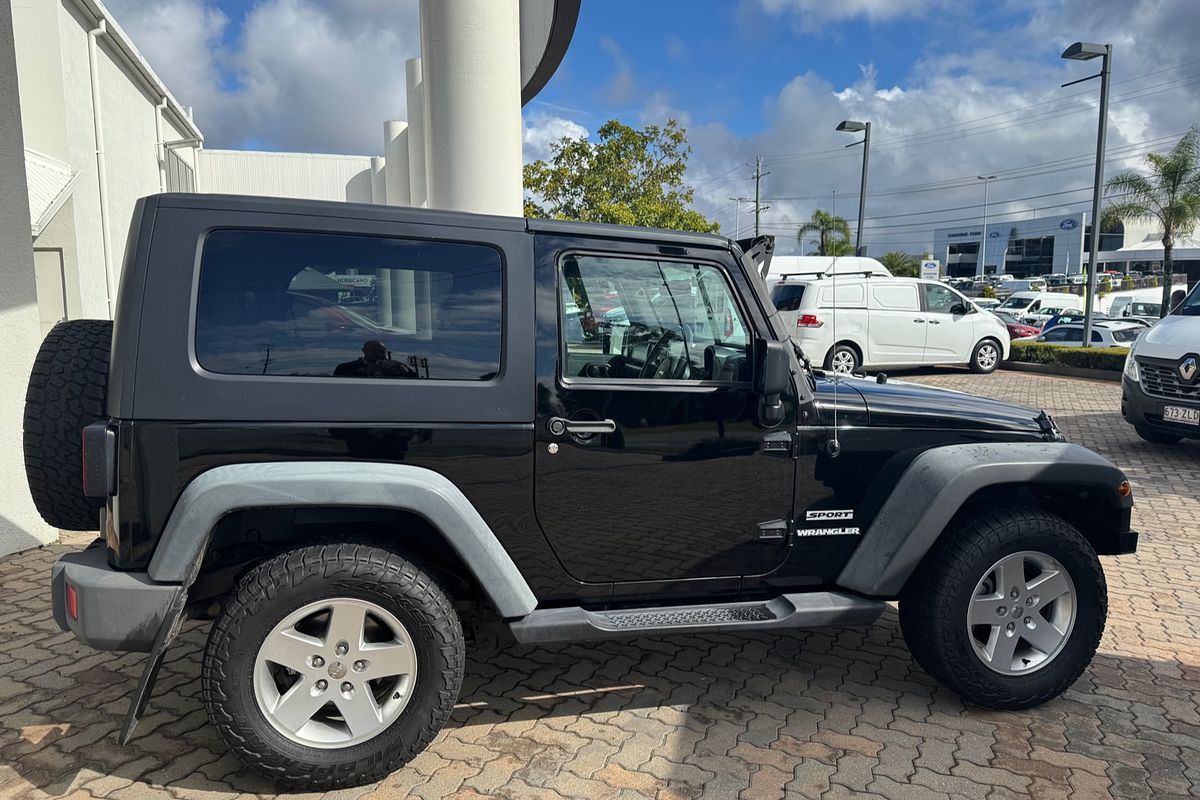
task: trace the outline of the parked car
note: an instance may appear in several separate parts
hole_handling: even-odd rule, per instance
[[[995,298],[972,298],[972,302],[981,309],[989,312],[999,306],[1001,301]]]
[[[1084,310],[1074,309],[1070,309],[1059,313],[1049,318],[1041,328],[1044,333],[1059,324],[1070,323],[1080,323],[1084,322],[1085,314]],[[1107,319],[1107,315],[1102,312],[1093,311],[1093,321]]]
[[[1019,317],[1038,313],[1045,306],[1061,309],[1072,308],[1083,309],[1083,301],[1082,297],[1059,292],[1047,292],[1021,291],[1012,294],[1001,302],[996,310],[1011,312]]]
[[[1124,367],[1121,408],[1124,419],[1133,426],[1140,437],[1150,442],[1166,444],[1178,442],[1182,438],[1200,439],[1200,282],[1181,303],[1134,342]]]
[[[119,740],[127,743],[149,702],[164,659],[188,661],[210,723],[229,752],[275,782],[313,793],[381,780],[417,756],[453,715],[469,651],[503,640],[529,646],[672,634],[731,634],[871,623],[898,600],[900,628],[917,663],[971,704],[1021,710],[1058,697],[1084,672],[1103,636],[1108,597],[1100,556],[1134,552],[1132,489],[1122,470],[1065,437],[1045,411],[921,385],[836,375],[809,366],[783,326],[759,272],[769,248],[708,234],[339,202],[170,194],[137,202],[113,321],[76,319],[55,325],[37,354],[26,393],[24,452],[29,493],[51,527],[105,534],[54,563],[47,586],[54,623],[94,650],[147,653],[140,682],[55,668],[85,658],[67,641],[50,668],[57,686],[92,680],[108,695],[128,690],[130,706]],[[838,279],[836,292],[861,297],[863,336],[911,326],[923,343],[934,323],[999,356],[998,321],[938,283]],[[289,282],[311,264],[338,271],[365,265],[412,292],[378,292],[367,324],[289,315]],[[568,305],[590,312],[593,291],[623,321],[605,336],[580,341]],[[187,618],[209,627],[202,650],[171,648]],[[806,287],[800,312],[826,314],[823,301],[832,280]],[[5,636],[40,635],[44,621],[10,613]],[[65,704],[52,718],[87,728],[91,710]]]
[[[1027,279],[1015,278],[1005,283],[1005,288],[1011,289],[1013,292],[1028,291],[1043,292],[1047,290],[1048,286],[1047,282],[1040,278],[1029,278]]]
[[[990,312],[999,318],[1005,325],[1007,329],[1011,340],[1013,340],[1035,336],[1041,332],[1039,328],[1024,324],[1020,320],[1017,315],[1007,312],[994,310]]]
[[[786,278],[772,285],[772,295],[789,310],[780,310],[780,316],[795,341],[816,361],[831,371],[847,373],[864,368],[909,367],[927,364],[965,364],[975,372],[990,373],[1008,354],[1008,331],[994,315],[983,311],[958,292],[939,282],[909,278],[844,276],[836,279],[798,280]]]
[[[1091,335],[1091,347],[1128,347],[1146,330],[1144,326],[1134,323],[1114,321],[1093,321]],[[1068,346],[1082,346],[1084,327],[1082,323],[1058,324],[1038,336],[1019,340],[1023,342],[1034,342]]]
[[[1048,300],[1043,302],[1036,311],[1026,312],[1020,315],[1020,321],[1024,324],[1043,329],[1052,317],[1078,310],[1073,305],[1059,306]]]

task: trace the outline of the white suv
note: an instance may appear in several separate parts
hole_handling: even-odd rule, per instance
[[[904,367],[939,364],[965,364],[978,373],[991,373],[1009,353],[1009,337],[1006,326],[997,316],[983,311],[964,296],[940,282],[906,278],[871,276],[806,277],[795,279],[786,276],[771,283],[772,298],[792,336],[811,358],[833,371],[849,373],[859,368]]]
[[[1144,440],[1156,443],[1173,443],[1184,437],[1200,439],[1200,284],[1196,285],[1179,306],[1147,330],[1133,344],[1124,366],[1122,404],[1122,415]]]

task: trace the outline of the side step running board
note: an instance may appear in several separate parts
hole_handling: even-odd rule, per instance
[[[679,633],[725,632],[771,630],[838,625],[860,625],[873,623],[886,607],[883,601],[837,592],[812,592],[782,595],[771,600],[718,604],[596,611],[573,607],[536,610],[510,626],[513,634],[520,643],[544,643]]]

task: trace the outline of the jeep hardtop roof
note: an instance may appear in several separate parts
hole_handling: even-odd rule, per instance
[[[268,197],[189,193],[168,193],[154,196],[160,207],[321,216],[336,218],[371,219],[452,227],[514,231],[521,230],[559,236],[580,236],[674,243],[682,245],[730,249],[734,244],[729,238],[715,234],[632,226],[545,219],[534,219],[389,205]]]

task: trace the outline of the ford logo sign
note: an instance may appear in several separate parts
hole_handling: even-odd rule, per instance
[[[994,230],[988,233],[988,238],[997,238],[1001,235],[1000,231]]]
[[[1077,220],[1069,218],[1064,220],[1060,223],[1060,228],[1064,230],[1071,230],[1076,228],[1079,224]]]

